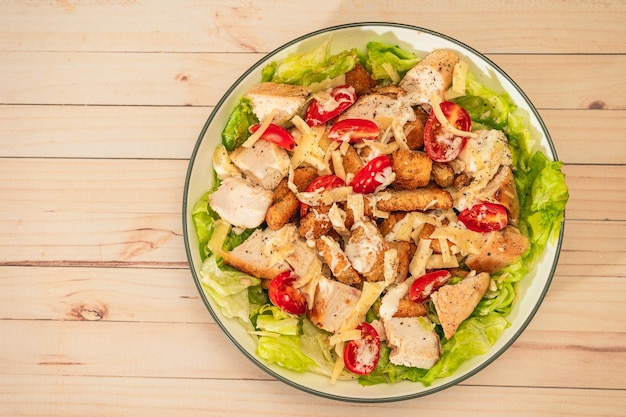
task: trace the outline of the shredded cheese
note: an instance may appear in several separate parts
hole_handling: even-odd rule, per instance
[[[465,137],[478,138],[478,134],[474,132],[463,131],[453,126],[447,119],[440,108],[441,100],[435,93],[430,98],[430,103],[432,107],[434,113],[438,121],[444,129],[453,134],[457,136]]]
[[[265,132],[269,126],[271,124],[276,113],[276,109],[273,109],[268,115],[262,122],[258,129],[243,143],[242,146],[248,148],[252,147],[261,137]]]
[[[409,150],[409,147],[407,143],[407,139],[404,133],[403,127],[402,126],[397,118],[394,118],[392,122],[391,127],[396,142],[399,148],[403,150]]]
[[[419,239],[418,246],[416,252],[411,261],[409,265],[409,270],[410,274],[414,277],[418,277],[424,274],[426,269],[427,262],[433,251],[430,247],[431,241],[430,239]]]
[[[390,78],[394,84],[398,84],[400,82],[401,78],[397,71],[396,71],[390,63],[386,62],[381,64],[381,66]]]
[[[452,241],[462,254],[475,254],[479,253],[483,238],[482,233],[470,231],[470,230],[457,227],[445,226],[438,228],[429,236],[434,239],[443,238]]]

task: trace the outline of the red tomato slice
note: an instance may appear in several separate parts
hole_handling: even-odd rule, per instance
[[[328,138],[335,141],[348,142],[353,143],[365,140],[374,140],[378,139],[379,131],[378,125],[374,121],[366,119],[343,119],[333,125],[328,134]]]
[[[433,161],[440,162],[447,162],[455,159],[464,147],[468,137],[457,136],[449,132],[440,124],[433,111],[431,111],[424,128],[424,147],[427,154]],[[471,118],[465,109],[455,103],[446,101],[441,103],[440,107],[447,120],[455,127],[460,130],[467,131],[471,131]]]
[[[346,185],[343,179],[335,175],[323,175],[316,178],[309,184],[305,190],[305,192],[310,192],[318,190],[325,191]],[[300,208],[300,216],[303,217],[307,214],[309,206],[305,203],[301,203]]]
[[[269,124],[267,128],[263,133],[260,138],[274,143],[279,146],[287,150],[293,151],[296,145],[296,142],[292,135],[285,129],[275,124]],[[250,127],[249,130],[252,133],[256,132],[259,128],[261,124],[257,124]]]
[[[352,186],[354,193],[364,194],[368,194],[373,192],[382,184],[386,182],[386,180],[393,172],[391,159],[384,154],[373,159],[364,166],[361,170],[357,172],[350,184]]]
[[[332,88],[330,95],[336,102],[338,104],[328,109],[324,109],[324,104],[316,100],[312,101],[306,111],[305,120],[309,126],[316,126],[321,125],[340,114],[349,107],[356,101],[356,92],[354,87],[347,85]]]
[[[376,368],[380,355],[380,339],[376,330],[369,323],[363,322],[355,328],[361,331],[361,339],[352,340],[346,343],[344,349],[344,364],[349,371],[360,375],[370,374]]]
[[[306,298],[300,289],[295,288],[293,285],[296,280],[296,276],[290,271],[285,271],[274,277],[270,282],[268,290],[268,294],[271,302],[280,309],[288,313],[300,315],[306,313],[307,305]]]
[[[409,299],[414,302],[419,303],[428,299],[432,293],[442,286],[446,284],[453,275],[447,270],[438,270],[423,275],[416,279],[411,285],[409,293]]]
[[[458,219],[470,230],[478,232],[488,232],[502,230],[507,224],[508,220],[506,208],[502,205],[493,203],[484,202],[476,204],[470,208],[462,211],[458,214]]]

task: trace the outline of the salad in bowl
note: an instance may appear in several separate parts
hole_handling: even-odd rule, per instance
[[[360,401],[381,401],[413,397],[440,390],[475,373],[508,347],[532,318],[544,295],[556,265],[568,190],[548,134],[536,111],[515,84],[482,55],[447,37],[412,27],[376,24],[336,27],[303,37],[268,55],[240,79],[216,107],[194,151],[185,190],[185,230],[188,253],[198,288],[218,323],[241,349],[266,371],[299,388],[327,397]]]

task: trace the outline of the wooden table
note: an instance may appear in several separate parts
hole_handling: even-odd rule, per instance
[[[417,415],[460,416],[626,416],[626,106],[626,3],[619,1],[438,1],[223,1],[180,1],[84,0],[30,1],[7,0],[0,3],[0,416],[338,416]],[[391,21],[426,27],[450,35],[487,54],[519,83],[537,106],[554,139],[570,189],[563,250],[551,289],[530,327],[506,353],[484,371],[457,386],[421,399],[380,405],[346,404],[307,395],[267,376],[238,352],[215,324],[199,298],[186,262],[181,223],[182,190],[189,157],[202,125],[220,96],[241,72],[268,52],[293,38],[326,26],[357,21]]]

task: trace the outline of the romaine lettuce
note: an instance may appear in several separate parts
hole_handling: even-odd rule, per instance
[[[242,145],[248,138],[251,134],[249,131],[249,127],[259,122],[253,111],[250,100],[244,97],[242,97],[237,105],[230,115],[226,125],[222,132],[222,143],[228,151],[232,151]]]
[[[307,52],[302,53],[296,52],[288,55],[284,60],[279,63],[272,62],[262,70],[262,78],[265,80],[280,83],[308,86],[314,83],[319,83],[339,76],[351,70],[359,61],[358,53],[355,49],[344,51],[335,55],[330,55],[330,43],[327,41],[318,47]]]
[[[387,63],[401,77],[421,60],[418,56],[411,52],[403,49],[401,47],[380,42],[368,42],[366,46],[366,54],[367,56],[365,64],[366,69],[371,72],[374,79],[379,80],[392,81],[389,73],[384,69],[383,64]]]

